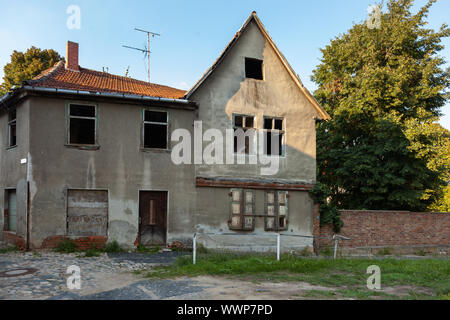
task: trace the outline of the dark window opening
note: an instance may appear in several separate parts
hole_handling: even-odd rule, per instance
[[[265,117],[264,120],[263,127],[265,131],[264,134],[264,155],[280,156],[284,156],[284,150],[283,146],[285,133],[283,123],[285,119],[275,118],[269,118]]]
[[[254,120],[254,116],[240,115],[234,115],[234,122],[233,126],[234,130],[234,152],[241,154],[252,154],[254,150],[254,141],[255,133],[254,126],[255,122]]]
[[[143,144],[144,148],[161,149],[168,149],[168,140],[167,142],[168,134],[168,116],[167,112],[152,111],[144,110],[144,125]]]
[[[17,144],[17,125],[16,110],[12,110],[9,114],[8,119],[8,147],[15,147]]]
[[[250,78],[259,80],[263,80],[263,69],[262,71],[263,65],[263,61],[261,60],[249,58],[245,58],[245,66],[246,78]]]
[[[86,145],[96,145],[96,106],[88,105],[81,105],[71,104],[69,107],[69,144]]]

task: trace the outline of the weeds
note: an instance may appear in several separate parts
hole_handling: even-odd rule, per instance
[[[379,256],[383,256],[392,255],[392,249],[390,248],[384,248],[380,250],[378,250],[377,255]]]
[[[77,251],[78,249],[76,243],[68,239],[65,239],[57,244],[57,246],[55,249],[56,252],[63,253],[73,253]]]
[[[19,250],[20,249],[16,246],[14,246],[12,247],[0,248],[0,254],[5,254],[14,252],[18,252]]]

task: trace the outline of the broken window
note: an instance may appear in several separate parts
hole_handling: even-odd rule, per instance
[[[272,156],[285,156],[285,150],[284,141],[285,137],[284,122],[284,118],[278,118],[264,117],[263,123],[264,137],[264,154]]]
[[[97,107],[94,105],[70,104],[69,107],[69,144],[82,145],[95,145],[96,143],[97,112]]]
[[[67,190],[67,234],[70,236],[107,236],[108,209],[108,191],[92,190],[72,190]]]
[[[156,111],[144,110],[143,133],[143,147],[145,148],[164,149],[168,149],[168,113],[163,111]]]
[[[17,145],[17,137],[16,133],[17,123],[17,115],[16,110],[13,110],[9,112],[8,119],[8,146],[9,148],[14,147]]]
[[[263,80],[263,61],[261,60],[250,58],[245,58],[245,70],[246,78],[250,78],[258,80]]]
[[[255,152],[255,124],[255,117],[246,115],[233,115],[234,142],[234,152],[240,154],[254,154]]]
[[[232,189],[230,193],[230,205],[231,217],[229,225],[230,229],[234,230],[253,231],[255,227],[255,195],[253,190]]]
[[[265,218],[265,231],[282,231],[287,230],[288,218],[288,191],[267,191],[265,197],[266,197],[265,204],[266,217]]]
[[[4,213],[4,230],[7,231],[16,232],[17,230],[17,203],[16,190],[10,189],[12,190],[6,190],[5,198],[6,202],[6,207]]]

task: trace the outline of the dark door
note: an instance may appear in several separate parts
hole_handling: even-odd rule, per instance
[[[140,211],[139,228],[139,244],[146,246],[157,245],[166,245],[167,215],[167,192],[153,192],[141,191],[140,196],[139,213]]]

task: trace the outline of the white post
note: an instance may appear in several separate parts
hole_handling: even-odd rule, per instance
[[[195,266],[196,262],[196,245],[197,237],[197,233],[194,233],[193,240],[193,263]]]
[[[280,244],[281,240],[280,242],[281,239],[280,234],[277,234],[277,261],[280,261]]]
[[[336,259],[337,255],[338,241],[338,237],[334,236],[335,243],[334,250],[334,259]]]

